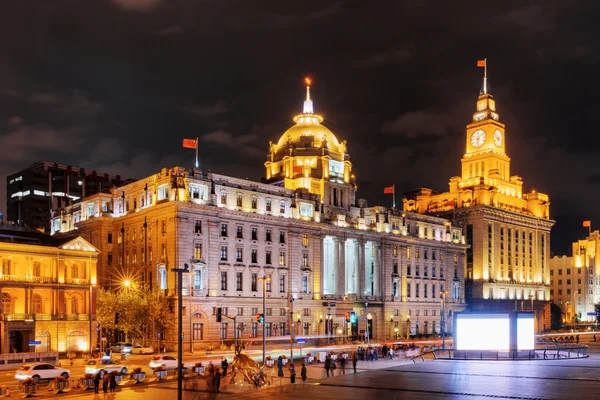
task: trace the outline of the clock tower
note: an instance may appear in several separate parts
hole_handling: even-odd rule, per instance
[[[496,103],[492,95],[488,93],[487,82],[485,82],[477,101],[476,111],[473,115],[472,122],[466,126],[466,152],[461,160],[462,172],[461,177],[463,181],[468,181],[473,178],[492,178],[496,180],[509,181],[510,173],[510,159],[505,152],[505,125],[500,122],[496,107]]]

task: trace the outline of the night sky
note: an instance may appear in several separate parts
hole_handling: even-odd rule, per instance
[[[600,224],[598,201],[600,180],[598,116],[599,6],[595,1],[413,1],[358,1],[98,0],[49,1],[3,0],[0,14],[0,202],[0,211],[5,211],[5,176],[38,161],[50,161],[138,178],[175,165],[192,167],[194,151],[180,147],[183,138],[200,137],[201,166],[218,173],[258,180],[264,175],[264,163],[269,141],[276,142],[302,108],[304,75],[313,77],[312,95],[316,112],[324,115],[325,123],[348,147],[359,187],[358,196],[374,204],[392,205],[390,196],[383,196],[383,187],[396,184],[398,201],[403,191],[420,186],[447,191],[449,177],[460,174],[460,159],[465,149],[465,125],[470,123],[484,74],[475,61],[488,57],[488,78],[506,133],[507,151],[512,160],[510,173],[523,176],[525,190],[535,189],[551,196],[551,217],[557,221],[552,233],[552,253],[570,253],[571,242],[586,236],[583,219]]]

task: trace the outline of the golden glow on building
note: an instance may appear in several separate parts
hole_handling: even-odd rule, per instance
[[[345,208],[354,203],[355,187],[355,182],[349,155],[346,146],[346,141],[339,141],[335,134],[322,124],[323,116],[314,113],[312,101],[310,95],[311,78],[305,78],[306,94],[302,113],[293,118],[295,124],[282,134],[277,143],[270,142],[266,165],[266,182],[281,185],[288,189],[302,189],[314,194],[320,195],[322,200],[325,204]]]
[[[461,160],[461,174],[450,178],[449,191],[440,193],[427,188],[419,188],[406,193],[403,202],[404,210],[451,218],[462,223],[467,242],[471,247],[469,251],[471,261],[467,263],[466,279],[473,280],[471,298],[488,299],[525,300],[532,296],[536,300],[549,300],[549,280],[550,230],[554,223],[549,217],[550,207],[549,195],[533,190],[523,193],[523,182],[520,176],[511,174],[509,157],[506,152],[506,127],[500,120],[495,100],[487,90],[487,84],[484,77],[484,86],[476,102],[476,109],[465,131],[465,151]],[[538,329],[543,329],[543,325],[538,323]]]

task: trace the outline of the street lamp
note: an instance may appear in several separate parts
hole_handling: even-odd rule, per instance
[[[446,297],[447,291],[442,291],[440,292],[441,298],[441,309],[442,313],[441,318],[441,324],[442,344],[442,349],[445,349],[445,309]]]
[[[93,295],[92,288],[96,286],[95,284],[90,283],[89,288],[89,317],[88,315],[89,323],[89,348],[88,350],[91,357],[92,351],[92,339],[93,341],[92,334],[92,312],[93,314],[92,305],[92,297]]]
[[[189,272],[189,265],[184,263],[184,268],[172,268],[171,271],[177,274],[178,307],[178,367],[178,384],[177,388],[178,394],[178,400],[182,400],[182,381],[183,373],[182,375],[183,357],[183,327],[182,320],[183,314],[182,312],[183,308],[182,301],[183,303],[182,292],[183,274]]]
[[[394,329],[396,342],[398,339],[398,331],[399,331],[398,327],[395,327]]]
[[[407,322],[407,341],[410,337],[411,330],[410,321],[410,317],[407,317],[406,324]]]
[[[263,351],[262,358],[263,366],[265,365],[266,361],[266,305],[266,283],[271,281],[271,276],[264,276],[257,279],[263,282],[263,286],[263,325],[262,329],[263,341]]]

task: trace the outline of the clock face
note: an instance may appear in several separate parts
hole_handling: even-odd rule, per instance
[[[502,133],[498,130],[496,130],[494,134],[494,139],[495,145],[499,147],[502,145],[503,137]]]
[[[480,129],[474,132],[471,137],[471,143],[473,147],[479,147],[483,145],[486,139],[486,135],[485,131]]]

